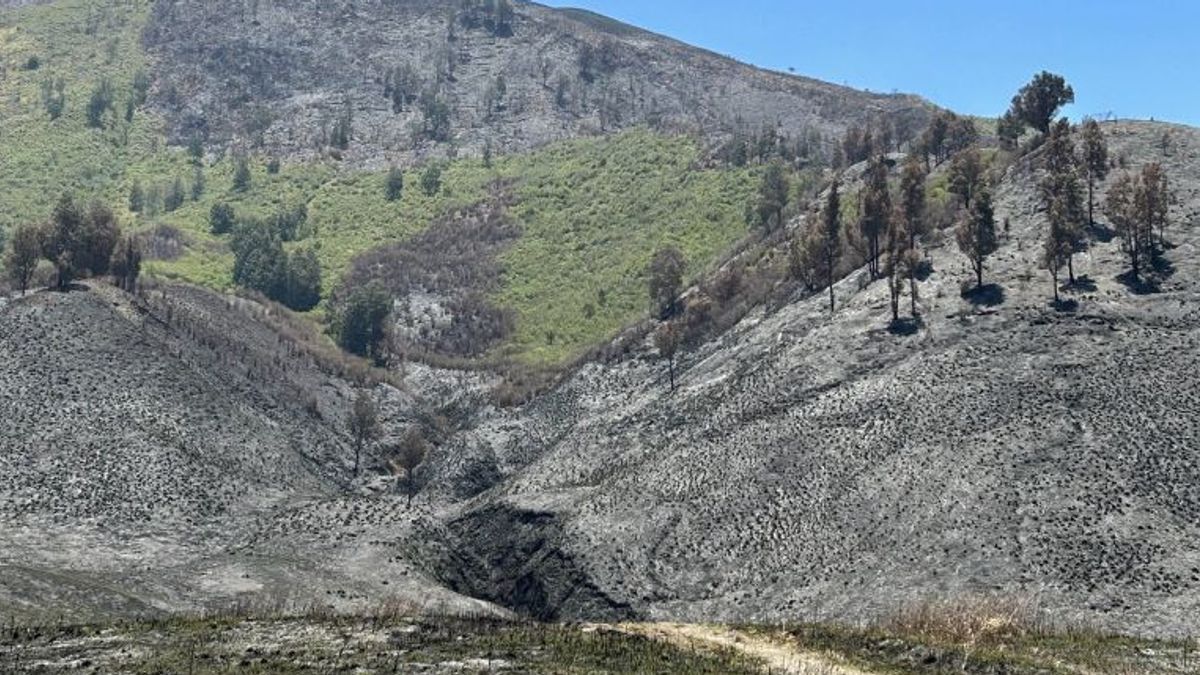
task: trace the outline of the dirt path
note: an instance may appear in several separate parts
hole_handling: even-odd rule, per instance
[[[805,652],[785,643],[755,636],[728,628],[694,624],[660,623],[627,623],[605,626],[611,629],[644,636],[682,646],[705,646],[732,649],[750,657],[763,660],[767,672],[795,675],[870,675],[865,671],[842,664],[832,657],[813,652]]]

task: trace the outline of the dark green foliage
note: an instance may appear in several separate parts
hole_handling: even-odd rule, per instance
[[[233,190],[242,192],[246,191],[250,188],[252,177],[248,161],[245,157],[238,157],[235,161],[235,168],[233,182]]]
[[[187,198],[182,180],[177,176],[168,186],[164,194],[163,203],[163,207],[166,212],[173,212],[182,206]]]
[[[42,257],[43,244],[42,239],[43,233],[38,226],[26,224],[17,228],[8,245],[4,258],[4,269],[10,281],[16,286],[17,290],[23,293],[27,290],[38,263]]]
[[[290,256],[284,251],[276,224],[252,220],[238,224],[234,230],[231,245],[235,258],[233,276],[234,282],[245,288],[256,291],[297,311],[307,311],[319,304],[321,291],[321,270],[313,250],[297,251]]]
[[[61,116],[66,106],[65,82],[61,77],[54,79],[46,79],[41,82],[41,94],[43,105],[51,120],[56,120]]]
[[[284,296],[279,300],[290,308],[297,311],[308,311],[316,307],[321,301],[321,272],[319,263],[314,251],[310,249],[304,249],[292,253],[287,266],[286,287]]]
[[[402,195],[404,184],[404,179],[402,170],[396,167],[392,167],[387,174],[385,182],[385,194],[388,201],[396,201],[400,199]]]
[[[1013,99],[1010,111],[1012,117],[1043,134],[1049,133],[1052,122],[1060,109],[1064,106],[1074,102],[1074,91],[1062,76],[1043,71],[1035,76],[1030,83],[1024,86]]]
[[[306,232],[305,228],[308,217],[307,206],[302,203],[289,208],[281,209],[271,219],[271,223],[276,233],[283,242],[291,242],[300,240],[305,238]]]
[[[421,96],[420,107],[423,117],[422,133],[431,141],[444,142],[450,140],[451,126],[451,111],[449,105],[441,98],[433,92],[427,91]]]
[[[1047,246],[1043,261],[1054,279],[1056,301],[1058,288],[1057,279],[1058,270],[1065,264],[1068,268],[1070,280],[1074,284],[1073,255],[1081,249],[1084,243],[1084,227],[1086,214],[1079,182],[1079,172],[1070,122],[1064,118],[1051,128],[1044,147],[1043,161],[1045,174],[1040,186],[1050,226]]]
[[[191,197],[192,201],[199,201],[204,194],[205,186],[205,180],[203,170],[198,166],[193,169],[193,175],[191,185]]]
[[[426,195],[432,197],[438,194],[441,189],[442,174],[443,170],[439,163],[430,163],[423,172],[421,178],[421,185],[423,190]]]
[[[27,71],[34,71],[38,69],[41,65],[40,58],[36,55],[31,55],[26,61],[22,67]]]
[[[855,125],[849,128],[842,142],[842,152],[845,165],[852,165],[867,160],[875,150],[875,143],[872,131]]]
[[[865,185],[861,195],[860,218],[858,225],[861,244],[872,279],[880,276],[881,238],[887,230],[892,214],[892,204],[888,184],[888,165],[882,156],[877,156],[872,159],[864,178]]]
[[[1016,150],[1021,136],[1024,132],[1024,123],[1010,110],[999,118],[997,127],[997,131],[1001,147],[1006,150]]]
[[[384,96],[391,99],[393,112],[398,113],[402,112],[409,106],[418,100],[423,84],[420,78],[410,64],[406,63],[394,68],[386,74],[385,81]]]
[[[205,151],[203,139],[200,134],[194,134],[189,141],[188,148],[188,153],[194,163],[199,164],[203,161]]]
[[[352,120],[350,116],[346,115],[339,119],[334,125],[330,133],[330,145],[336,148],[344,150],[348,148],[352,137]]]
[[[233,277],[234,282],[242,287],[260,292],[270,298],[278,300],[284,297],[286,291],[288,259],[275,229],[272,225],[259,221],[248,221],[239,224],[234,228],[231,246],[235,258],[234,262]]]
[[[142,186],[140,181],[135,180],[130,190],[129,203],[129,210],[134,213],[141,213],[145,207],[145,197]]]
[[[789,201],[790,184],[783,164],[779,161],[774,161],[767,166],[761,183],[756,207],[759,225],[769,232],[784,225],[784,211]]]
[[[134,236],[128,235],[121,240],[114,250],[110,264],[110,271],[117,286],[129,293],[136,291],[137,281],[140,274],[143,255],[140,244]]]
[[[948,190],[962,200],[964,208],[970,211],[976,194],[986,186],[986,168],[981,154],[976,148],[971,148],[956,155],[951,163]]]
[[[951,157],[975,144],[978,139],[978,130],[971,118],[959,116],[949,111],[938,111],[918,141],[918,146],[926,157],[926,163],[931,156],[936,164],[940,164]]]
[[[393,302],[392,296],[379,284],[373,284],[354,290],[345,301],[336,326],[339,345],[348,352],[372,359],[378,363],[386,362],[388,351],[389,323]]]
[[[114,97],[114,90],[111,82],[106,78],[100,81],[92,93],[87,106],[86,113],[88,126],[95,128],[102,128],[104,115],[113,107]]]
[[[234,209],[231,205],[221,202],[214,204],[210,211],[209,220],[210,232],[215,235],[223,235],[232,231],[236,218]]]
[[[684,272],[686,268],[686,261],[682,253],[676,247],[666,247],[657,251],[652,259],[648,268],[648,291],[653,310],[659,316],[668,317],[674,314],[677,306],[677,299],[681,289]]]
[[[1103,130],[1098,122],[1090,117],[1083,122],[1082,134],[1083,142],[1081,164],[1085,174],[1088,191],[1088,225],[1094,225],[1094,194],[1097,182],[1102,181],[1107,177],[1109,169],[1108,149]]]
[[[267,173],[271,175],[275,175],[279,174],[281,168],[281,164],[280,160],[276,157],[272,157],[268,162],[266,166]]]
[[[94,202],[85,210],[69,195],[64,195],[55,207],[53,214],[42,236],[42,255],[56,267],[58,275],[58,285],[60,289],[66,288],[75,279],[90,275],[99,276],[107,273],[113,250],[119,237],[119,230],[114,213],[100,202]]]
[[[143,105],[146,101],[151,82],[150,78],[147,72],[143,70],[139,70],[134,76],[132,84],[134,96],[133,100],[137,106]]]
[[[984,190],[977,194],[967,215],[961,221],[956,231],[956,238],[959,248],[968,258],[976,275],[977,287],[982,287],[984,267],[987,257],[996,251],[998,247],[993,210],[990,193]]]

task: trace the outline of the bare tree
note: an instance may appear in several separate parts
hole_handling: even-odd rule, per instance
[[[669,372],[670,390],[673,394],[676,388],[675,379],[675,358],[682,340],[682,329],[676,321],[671,321],[661,325],[654,334],[655,345],[661,358],[667,361]]]
[[[370,395],[366,392],[359,392],[355,399],[354,406],[347,421],[347,426],[354,441],[355,458],[354,471],[355,478],[359,475],[361,464],[361,455],[365,446],[380,437],[381,430],[375,405]]]

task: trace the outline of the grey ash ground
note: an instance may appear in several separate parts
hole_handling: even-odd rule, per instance
[[[1076,266],[1091,282],[1066,291],[1074,308],[1051,307],[1049,278],[1036,264],[1043,224],[1030,171],[1014,167],[997,191],[997,216],[1012,218],[1012,231],[986,273],[1002,290],[1002,303],[980,307],[962,298],[959,284],[970,277],[965,260],[947,245],[931,250],[934,273],[920,285],[923,326],[909,337],[887,332],[887,288],[851,278],[838,285],[840,311],[830,319],[823,297],[795,297],[779,309],[754,313],[726,334],[683,356],[679,391],[671,395],[649,343],[622,361],[586,365],[557,388],[515,412],[487,405],[488,376],[409,366],[402,387],[376,386],[392,435],[411,425],[418,402],[466,411],[417,477],[421,493],[411,510],[382,475],[353,479],[351,447],[341,425],[357,384],[290,347],[248,303],[172,286],[176,315],[169,327],[148,319],[110,288],[29,296],[0,307],[0,522],[0,612],[131,613],[188,609],[227,602],[362,605],[400,598],[438,609],[521,613],[552,619],[786,620],[879,617],[922,598],[985,594],[1035,597],[1053,617],[1138,633],[1177,634],[1200,631],[1200,265],[1196,255],[1200,209],[1200,133],[1163,124],[1106,124],[1114,154],[1164,161],[1178,195],[1166,258],[1173,270],[1156,294],[1136,294],[1118,280],[1124,265],[1117,241],[1095,241]],[[1175,139],[1168,154],[1156,142],[1168,129]]]

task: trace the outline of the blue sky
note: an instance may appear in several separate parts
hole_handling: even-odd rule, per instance
[[[1121,117],[1158,119],[1200,125],[1200,0],[856,0],[543,0],[544,4],[586,8],[753,64],[880,92],[900,91],[918,94],[959,112],[993,116],[1003,112],[1015,91],[1042,68],[1063,74],[1076,90],[1076,105],[1067,111],[1073,116],[1114,114]]]

